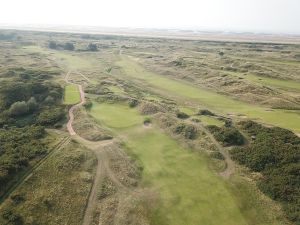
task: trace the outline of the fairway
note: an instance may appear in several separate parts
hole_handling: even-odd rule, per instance
[[[208,159],[205,155],[193,152],[191,149],[181,147],[176,141],[168,136],[161,130],[154,125],[149,128],[143,127],[142,122],[143,116],[140,115],[137,110],[122,104],[94,103],[91,109],[90,114],[102,124],[114,129],[117,135],[121,137],[125,143],[130,154],[134,154],[143,167],[142,176],[143,185],[152,189],[158,194],[160,199],[158,207],[151,218],[151,224],[162,225],[183,225],[181,224],[196,225],[202,224],[209,225],[242,225],[251,224],[262,225],[271,223],[263,223],[265,216],[265,211],[257,211],[250,206],[255,203],[244,202],[244,199],[237,199],[231,187],[220,177],[208,167]],[[280,224],[274,221],[272,224]]]
[[[137,110],[121,104],[100,104],[94,103],[90,113],[102,123],[109,127],[115,128],[118,134],[126,133],[128,137],[126,141],[129,148],[138,158],[142,163],[144,168],[143,173],[143,182],[158,191],[161,197],[162,203],[153,219],[153,224],[163,224],[178,225],[187,224],[191,225],[206,224],[242,225],[246,223],[224,181],[208,169],[207,163],[205,157],[191,152],[189,149],[183,149],[172,139],[156,128],[145,129],[141,132],[140,128],[133,125],[142,125],[142,116],[138,114]]]
[[[80,100],[80,94],[77,86],[72,84],[70,84],[65,87],[64,98],[64,104],[70,105],[78,103]]]
[[[300,114],[292,111],[276,109],[272,110],[240,101],[205,89],[200,87],[196,87],[191,84],[181,81],[174,80],[145,70],[145,69],[136,62],[128,57],[122,56],[117,65],[123,68],[125,75],[142,80],[155,87],[166,91],[174,96],[183,97],[191,101],[202,104],[210,108],[218,111],[222,113],[226,113],[243,114],[253,119],[258,119],[265,123],[274,125],[295,131],[296,132],[300,132]]]
[[[263,77],[252,74],[243,74],[238,72],[234,72],[226,71],[226,73],[227,73],[234,76],[241,77],[249,81],[262,84],[287,90],[291,90],[300,91],[300,82],[297,82],[293,80],[288,80],[278,79],[267,77]]]

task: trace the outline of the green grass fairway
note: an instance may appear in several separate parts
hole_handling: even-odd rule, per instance
[[[124,56],[123,55],[117,65],[123,68],[125,75],[142,80],[155,87],[166,91],[174,96],[183,97],[192,101],[197,102],[222,113],[229,113],[244,114],[253,119],[259,119],[263,122],[292,130],[298,133],[300,132],[300,114],[296,112],[285,110],[273,110],[271,111],[266,108],[239,101],[223,95],[198,87],[196,87],[191,84],[181,81],[174,80],[170,78],[147,71],[136,62],[128,57]]]
[[[182,149],[175,141],[158,130],[152,129],[142,133],[133,132],[130,137],[129,147],[142,163],[144,167],[143,176],[144,182],[152,187],[159,192],[161,199],[161,204],[153,219],[153,224],[159,224],[178,225],[187,224],[192,225],[205,224],[240,225],[247,224],[244,219],[225,183],[211,171],[208,168],[205,157],[193,153],[187,149]]]
[[[103,123],[105,126],[116,129],[127,128],[138,124],[142,124],[143,122],[143,117],[138,114],[137,110],[133,108],[129,108],[129,106],[124,104],[116,104],[104,103],[100,104],[96,102],[93,102],[92,110],[90,111],[91,115],[99,121]]]
[[[70,105],[75,104],[79,102],[80,102],[80,94],[77,86],[75,85],[70,84],[65,87],[64,102],[66,104]]]
[[[109,127],[116,128],[116,132],[126,133],[128,137],[128,147],[138,158],[142,163],[144,167],[143,175],[144,183],[152,187],[160,193],[162,204],[153,219],[153,224],[162,224],[177,225],[187,224],[191,225],[206,224],[242,225],[246,224],[231,194],[228,190],[225,183],[211,171],[208,169],[206,159],[201,156],[197,156],[187,149],[183,149],[172,139],[157,129],[145,129],[141,132],[139,128],[135,128],[135,125],[142,124],[143,117],[138,114],[137,110],[121,104],[109,104],[105,103],[101,104],[94,103],[90,113],[93,116],[102,123]],[[127,127],[127,130],[121,129]]]
[[[94,103],[89,113],[101,123],[115,130],[117,135],[121,135],[126,144],[129,152],[134,154],[143,166],[143,172],[142,177],[144,185],[156,191],[160,197],[160,202],[157,209],[153,214],[151,224],[160,225],[197,225],[201,224],[210,225],[249,225],[253,224],[258,225],[278,225],[279,223],[273,221],[267,222],[265,211],[260,208],[256,210],[256,200],[253,199],[249,202],[235,196],[232,188],[220,177],[208,167],[208,160],[204,155],[193,152],[189,149],[181,147],[176,141],[168,136],[162,131],[154,125],[150,128],[143,127],[141,122],[143,118],[135,108],[131,108],[122,104]]]
[[[263,77],[252,74],[244,74],[236,72],[232,72],[226,71],[226,73],[227,73],[234,76],[241,77],[252,82],[258,83],[269,86],[274,87],[280,88],[286,90],[291,90],[300,91],[300,82],[289,80],[278,79],[267,77]]]

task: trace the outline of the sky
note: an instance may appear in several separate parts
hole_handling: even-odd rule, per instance
[[[112,27],[153,28],[197,29],[202,30],[254,32],[300,34],[300,0],[0,0],[0,24],[15,24],[19,25],[26,24],[69,25],[82,25]]]

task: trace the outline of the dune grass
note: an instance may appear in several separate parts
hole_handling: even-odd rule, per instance
[[[50,225],[67,224],[78,225],[82,224],[82,220],[89,192],[92,185],[93,175],[93,171],[95,159],[94,155],[75,142],[65,144],[61,149],[56,149],[54,153],[38,168],[33,173],[23,184],[12,193],[12,196],[20,196],[21,200],[17,201],[10,198],[5,201],[1,206],[0,211],[0,224],[37,224]],[[23,223],[12,222],[10,223],[4,220],[2,216],[4,209],[9,210],[22,217]]]
[[[89,58],[85,57],[81,54],[80,56],[75,53],[71,51],[59,50],[54,50],[46,48],[42,48],[41,46],[37,46],[31,45],[33,46],[27,46],[23,47],[23,50],[27,52],[32,52],[44,54],[54,56],[54,57],[60,65],[60,63],[63,63],[69,69],[81,69],[88,68],[92,66],[92,60]]]
[[[78,103],[80,100],[80,94],[77,86],[75,85],[70,84],[65,87],[64,100],[64,104],[70,104],[70,105]]]
[[[143,166],[142,179],[144,185],[151,188],[157,192],[160,198],[158,206],[151,218],[152,224],[161,225],[181,225],[183,224],[194,225],[204,224],[209,225],[242,225],[246,224],[267,225],[275,225],[282,224],[275,221],[269,222],[263,208],[256,209],[257,199],[253,198],[251,202],[248,202],[251,191],[247,190],[247,185],[243,189],[246,194],[238,198],[234,193],[234,188],[225,181],[209,168],[209,159],[203,154],[195,153],[190,149],[181,147],[175,140],[171,138],[154,125],[150,128],[146,128],[142,126],[141,122],[143,118],[135,108],[131,108],[122,104],[95,103],[91,109],[90,114],[96,118],[100,123],[114,129],[117,135],[121,136],[125,142],[129,153],[135,155],[137,159]]]
[[[176,97],[177,96],[203,105],[209,108],[225,114],[228,113],[243,114],[252,119],[258,119],[265,123],[281,127],[292,130],[298,133],[300,132],[300,114],[296,112],[292,111],[276,109],[277,110],[269,110],[267,108],[252,104],[243,102],[215,92],[199,87],[194,86],[186,82],[172,79],[146,70],[136,62],[128,57],[122,56],[120,61],[117,62],[117,65],[123,68],[125,75],[144,81],[156,88],[166,91]]]

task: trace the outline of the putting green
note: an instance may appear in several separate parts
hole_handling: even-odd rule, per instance
[[[64,100],[64,104],[68,104],[70,105],[78,103],[80,100],[80,94],[77,86],[72,84],[70,84],[65,87]]]
[[[300,113],[295,111],[281,110],[272,110],[259,106],[243,102],[214,92],[200,87],[193,86],[193,85],[183,81],[176,80],[160,75],[147,71],[135,61],[128,57],[122,56],[120,61],[116,64],[121,67],[122,67],[125,74],[130,77],[142,80],[156,88],[166,91],[174,96],[183,97],[191,101],[197,102],[207,107],[223,113],[243,114],[252,119],[258,119],[265,123],[281,127],[292,130],[298,133],[300,132]]]
[[[119,129],[131,127],[138,124],[142,124],[143,122],[143,117],[138,114],[137,110],[133,108],[129,108],[129,106],[125,104],[116,104],[104,103],[100,104],[96,102],[93,102],[93,105],[91,111],[90,110],[91,115],[106,126],[110,128]]]

